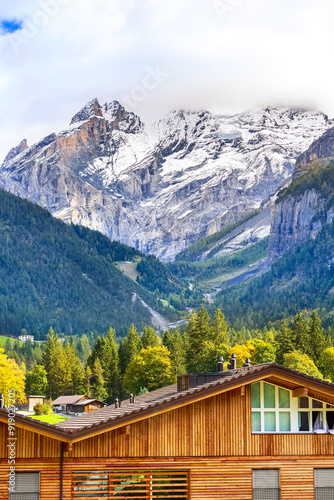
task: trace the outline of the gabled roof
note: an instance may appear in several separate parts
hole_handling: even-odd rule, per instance
[[[107,406],[107,403],[100,401],[96,399],[84,399],[83,401],[79,401],[71,406],[85,406],[89,404],[96,403],[96,402],[105,405],[103,406]]]
[[[69,405],[77,403],[80,399],[85,398],[89,399],[88,396],[84,395],[69,395],[67,396],[61,396],[52,402],[52,405]]]
[[[62,441],[73,442],[79,441],[95,434],[99,434],[169,410],[234,389],[241,386],[265,379],[274,383],[281,381],[293,388],[304,386],[330,400],[332,405],[334,401],[334,384],[296,371],[276,364],[273,362],[227,371],[222,378],[182,392],[177,392],[177,385],[175,384],[153,391],[135,398],[135,404],[127,400],[122,402],[120,408],[110,405],[96,411],[66,420],[55,425],[50,425],[22,415],[16,415],[16,425],[40,432]],[[7,410],[0,410],[0,421],[6,421]]]

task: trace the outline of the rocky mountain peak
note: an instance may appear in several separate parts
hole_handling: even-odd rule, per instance
[[[105,120],[112,125],[112,128],[121,130],[127,133],[135,133],[140,132],[143,128],[143,124],[138,116],[131,112],[126,111],[124,107],[119,102],[115,100],[108,103],[106,102],[101,106],[97,98],[95,98],[86,104],[71,120],[70,126],[80,126],[82,122],[89,120],[95,117],[98,117]]]
[[[19,144],[18,146],[12,148],[9,152],[5,158],[4,162],[10,161],[10,160],[14,158],[22,152],[28,149],[28,144],[26,139],[23,139]]]
[[[149,127],[145,127],[138,116],[128,111],[116,100],[101,105],[97,99],[93,99],[74,116],[68,129],[43,139],[18,157],[12,157],[0,170],[0,185],[7,190],[40,204],[64,220],[99,230],[109,237],[135,247],[146,253],[152,253],[165,260],[171,260],[179,252],[202,237],[217,231],[260,206],[293,172],[296,158],[334,124],[321,113],[284,108],[264,108],[230,116],[211,113],[207,111],[174,111]]]
[[[102,111],[102,109],[99,103],[97,98],[94,98],[94,99],[86,104],[72,119],[70,125],[74,125],[73,124],[82,122],[89,119],[94,116],[98,116],[101,117],[103,116]]]

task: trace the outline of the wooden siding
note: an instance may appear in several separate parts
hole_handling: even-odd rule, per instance
[[[212,458],[198,458],[188,459],[184,458],[144,459],[139,460],[133,459],[95,459],[93,465],[90,459],[64,459],[63,500],[72,500],[72,471],[116,470],[183,470],[190,470],[190,500],[212,500],[232,497],[238,500],[252,500],[252,469],[257,468],[277,468],[280,472],[281,500],[295,500],[299,498],[306,500],[314,500],[314,467],[329,467],[334,468],[334,457],[321,458],[317,457],[280,457],[267,456],[262,458],[228,457],[222,459]],[[43,460],[17,460],[17,471],[23,470],[27,472],[40,472],[41,500],[59,500],[60,478],[60,461],[55,459]],[[8,500],[7,477],[8,470],[6,464],[0,462],[0,500]]]
[[[278,456],[317,456],[334,455],[334,435],[326,434],[251,434],[251,414],[250,387],[246,387],[245,397],[231,391],[160,414],[134,423],[78,442],[73,444],[73,451],[65,453],[65,457],[82,458],[175,457],[206,457],[261,456],[265,455]],[[60,442],[27,430],[17,427],[17,458],[60,458]],[[6,457],[6,425],[0,422],[1,457]]]

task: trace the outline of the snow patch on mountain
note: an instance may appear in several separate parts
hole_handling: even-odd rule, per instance
[[[69,127],[57,134],[52,134],[29,148],[25,144],[17,148],[2,165],[0,171],[0,185],[10,191],[38,203],[65,221],[81,224],[101,231],[111,238],[133,246],[146,253],[152,253],[165,260],[169,260],[199,238],[215,232],[239,219],[260,206],[262,202],[275,192],[281,183],[292,174],[297,156],[307,149],[312,142],[334,124],[325,114],[315,111],[284,108],[263,108],[230,116],[213,114],[207,111],[189,112],[180,110],[171,112],[164,119],[147,126],[133,113],[127,111],[116,100],[102,105],[95,98],[81,109],[73,118]]]

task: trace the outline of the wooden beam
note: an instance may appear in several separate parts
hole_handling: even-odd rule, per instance
[[[309,391],[308,387],[299,387],[293,390],[292,391],[292,397],[308,397],[308,391]]]
[[[234,396],[245,396],[245,385],[241,386],[237,388],[232,390],[231,393]]]
[[[71,442],[66,442],[64,447],[64,451],[68,453],[72,451],[73,451],[73,443]]]

